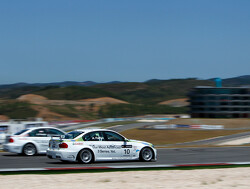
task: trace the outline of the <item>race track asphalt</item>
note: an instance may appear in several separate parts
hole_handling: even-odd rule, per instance
[[[155,162],[142,162],[138,161],[122,162],[97,162],[90,164],[70,163],[60,162],[62,161],[47,158],[45,155],[39,155],[31,157],[25,156],[4,152],[0,152],[0,169],[23,168],[33,168],[66,167],[89,167],[112,166],[141,166],[146,165],[155,166],[159,165],[168,164],[188,164],[193,163],[198,164],[213,163],[236,162],[250,162],[250,147],[218,147],[216,148],[185,148],[163,149],[158,149],[158,160]]]

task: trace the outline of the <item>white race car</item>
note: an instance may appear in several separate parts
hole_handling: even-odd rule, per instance
[[[67,134],[63,131],[59,129],[52,127],[38,127],[36,128],[31,128],[22,130],[6,138],[6,142],[3,146],[3,149],[6,151],[21,154],[29,155],[29,156],[37,154],[45,154],[47,149],[48,149],[49,143],[50,140],[52,136],[59,136]]]
[[[49,143],[49,147],[47,151],[47,155],[49,158],[58,159],[62,161],[78,161],[84,163],[88,163],[96,161],[111,161],[132,160],[136,160],[147,161],[156,160],[157,156],[157,152],[153,145],[149,143],[141,141],[127,139],[123,136],[113,131],[104,129],[87,129],[85,130],[78,130],[70,132],[62,138],[58,139],[52,138]]]

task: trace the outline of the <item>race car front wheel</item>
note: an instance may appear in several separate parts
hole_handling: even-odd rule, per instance
[[[33,144],[29,143],[30,144],[26,144],[23,148],[23,154],[28,155],[26,156],[31,156],[36,154],[37,151],[35,146]]]
[[[149,148],[145,147],[147,148],[143,148],[141,151],[140,155],[140,159],[143,161],[151,161],[153,158],[153,151]]]
[[[93,161],[93,156],[92,152],[88,149],[83,149],[79,154],[79,158],[80,162],[85,163],[85,164],[89,163]]]

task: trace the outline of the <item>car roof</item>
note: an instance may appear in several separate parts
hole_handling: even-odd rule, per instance
[[[93,128],[95,129],[91,128],[87,128],[83,129],[78,129],[73,131],[85,132],[84,133],[95,131],[110,131],[115,132],[115,131],[107,129],[99,129]]]
[[[35,127],[27,128],[27,130],[41,129],[56,129],[62,131],[61,129],[54,127],[44,126],[42,127]]]

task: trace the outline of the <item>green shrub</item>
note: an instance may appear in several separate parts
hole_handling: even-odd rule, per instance
[[[5,115],[12,119],[25,119],[30,117],[34,117],[36,116],[38,112],[37,111],[32,109],[30,104],[25,102],[6,102],[2,104],[0,104],[0,113],[1,115]]]
[[[102,117],[118,117],[135,116],[149,114],[180,114],[187,113],[188,109],[185,107],[172,107],[164,105],[145,105],[125,104],[117,104],[115,105],[107,105],[100,108],[99,112],[99,116]]]

